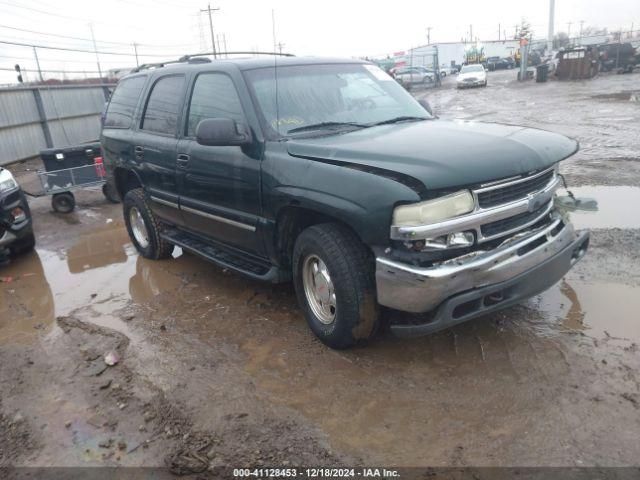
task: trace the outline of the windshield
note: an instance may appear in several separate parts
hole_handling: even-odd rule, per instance
[[[482,66],[480,65],[467,65],[462,68],[460,73],[478,72],[482,72],[484,70]]]
[[[303,128],[317,125],[324,127],[343,124],[349,128],[387,121],[399,117],[411,117],[430,118],[429,113],[405,90],[393,79],[376,66],[365,64],[318,64],[312,65],[277,67],[277,89],[278,97],[276,114],[276,83],[273,68],[262,68],[245,72],[248,83],[254,94],[265,123],[277,134],[285,136],[308,130]]]

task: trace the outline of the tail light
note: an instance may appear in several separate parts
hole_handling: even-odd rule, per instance
[[[99,156],[94,158],[94,164],[96,171],[96,172],[99,177],[105,177],[106,173],[103,162],[103,156]]]

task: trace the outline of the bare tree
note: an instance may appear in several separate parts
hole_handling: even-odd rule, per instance
[[[570,40],[568,34],[564,32],[559,32],[554,36],[553,41],[553,49],[557,50],[558,49],[566,47],[570,44]]]
[[[521,20],[519,27],[518,25],[516,36],[515,34],[514,39],[531,38],[533,34],[533,30],[529,21],[528,22],[524,16]]]

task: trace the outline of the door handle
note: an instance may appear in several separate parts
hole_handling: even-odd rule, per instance
[[[135,146],[134,149],[134,155],[136,159],[142,159],[144,155],[144,148],[141,146]]]
[[[187,168],[190,158],[191,157],[187,154],[178,154],[177,159],[177,167],[185,169]]]

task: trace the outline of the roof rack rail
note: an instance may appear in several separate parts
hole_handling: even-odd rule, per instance
[[[188,54],[183,56],[176,60],[172,60],[164,62],[150,63],[141,65],[132,70],[132,74],[140,71],[154,68],[161,68],[167,65],[182,63],[209,63],[212,61],[206,56],[212,56],[216,59],[223,55],[265,55],[289,57],[293,57],[295,55],[288,53],[271,52],[257,51],[226,51],[221,52],[205,52],[194,54]]]

